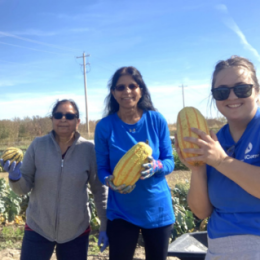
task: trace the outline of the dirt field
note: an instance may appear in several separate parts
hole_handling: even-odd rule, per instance
[[[190,181],[190,172],[188,171],[175,171],[170,174],[166,176],[167,181],[170,188],[174,188],[175,184],[178,183],[185,183],[186,180]],[[0,173],[0,178],[4,178],[8,183],[8,173]]]
[[[174,171],[166,177],[168,183],[170,188],[174,188],[175,184],[180,182],[183,183],[187,180],[189,181],[190,179],[190,172],[188,171]],[[14,249],[5,249],[1,251],[0,252],[0,259],[3,260],[16,260],[20,259],[20,250]],[[93,255],[90,251],[90,253],[87,259],[90,260],[108,260],[108,251],[107,249],[101,254],[101,253]],[[133,260],[141,260],[145,259],[145,255],[144,248],[140,246],[137,246]],[[0,178],[4,178],[8,183],[8,174],[6,173],[0,173]],[[180,258],[172,257],[168,257],[167,260],[177,260]],[[52,260],[56,260],[56,257],[54,253],[51,259]]]
[[[3,260],[19,260],[20,258],[20,250],[8,249],[4,249],[6,250],[0,251],[0,259]],[[90,260],[107,260],[109,259],[108,254],[108,252],[103,252],[101,255],[101,253],[98,255],[88,255],[87,259]],[[141,260],[145,259],[145,253],[143,248],[141,247],[137,247],[133,260]],[[179,258],[173,257],[167,257],[167,260],[179,260]],[[57,260],[57,259],[54,253],[50,260]],[[74,260],[73,258],[72,260]]]

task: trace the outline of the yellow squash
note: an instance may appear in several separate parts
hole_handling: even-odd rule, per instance
[[[3,158],[4,162],[8,160],[10,160],[10,164],[15,161],[17,162],[15,163],[18,163],[23,160],[23,153],[21,149],[13,147],[10,147],[6,149],[2,155],[2,160]]]
[[[197,156],[196,154],[186,153],[183,152],[183,149],[188,148],[198,148],[198,146],[189,142],[184,141],[182,137],[197,137],[198,139],[198,135],[197,135],[191,131],[191,127],[200,129],[201,130],[208,134],[209,134],[209,131],[206,120],[199,110],[193,107],[185,107],[178,113],[177,122],[177,139],[181,153],[184,158]],[[199,166],[205,164],[201,161],[189,161],[188,163],[191,165]]]
[[[142,169],[142,163],[143,165],[147,161],[147,157],[152,155],[152,151],[151,147],[147,144],[143,142],[140,142],[135,145],[121,158],[117,164],[114,169],[113,175],[115,176],[113,182],[116,186],[120,185],[125,184],[126,186],[135,184],[140,177],[140,173]]]

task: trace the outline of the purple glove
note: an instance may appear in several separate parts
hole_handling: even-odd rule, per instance
[[[22,175],[20,171],[20,167],[22,166],[22,162],[19,162],[16,166],[16,162],[14,161],[10,166],[10,161],[8,160],[4,163],[3,159],[0,159],[0,162],[3,167],[4,170],[9,173],[9,179],[15,181],[19,180],[20,179]]]
[[[127,186],[124,184],[117,186],[116,187],[113,183],[114,176],[112,175],[109,176],[105,178],[106,185],[114,191],[118,192],[122,194],[126,194],[131,192],[135,187],[135,185],[130,186],[132,185]]]
[[[99,235],[98,244],[99,248],[100,246],[100,250],[102,253],[109,244],[108,238],[106,232],[107,231],[100,231]],[[103,244],[102,248],[101,245],[101,244]]]
[[[139,178],[143,180],[149,178],[155,174],[156,173],[160,172],[162,170],[163,166],[160,160],[154,160],[152,156],[149,156],[148,159],[149,162],[141,166],[146,169],[141,172],[141,177]]]

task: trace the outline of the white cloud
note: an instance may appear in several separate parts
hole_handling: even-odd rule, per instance
[[[47,53],[54,54],[62,54],[64,53],[59,53],[46,51],[32,48],[22,46],[13,44],[11,44],[0,41],[0,44],[8,45],[9,46],[16,47],[20,48],[27,49],[35,51]]]
[[[80,28],[75,28],[65,29],[57,31],[45,31],[32,29],[28,29],[21,31],[13,31],[9,34],[18,35],[26,35],[31,36],[46,37],[55,36],[61,34],[67,34],[72,32],[73,33],[79,33],[83,32],[90,31],[90,28],[84,27],[78,27]]]
[[[13,38],[24,41],[34,43],[40,45],[42,45],[53,48],[65,51],[74,51],[72,52],[78,51],[78,50],[66,48],[59,46],[51,44],[50,44],[43,42],[32,40],[28,38],[20,37],[16,35],[9,33],[1,31],[0,32],[0,38],[1,36],[4,37],[8,37]]]
[[[221,11],[221,12],[225,14],[223,21],[227,27],[231,29],[234,33],[236,33],[245,49],[249,50],[258,60],[259,62],[260,60],[260,55],[256,49],[247,41],[246,37],[239,27],[230,15],[229,16],[228,10],[226,6],[222,4],[223,5],[217,5],[216,8],[217,9]]]
[[[49,31],[49,32],[39,30],[31,29],[26,29],[28,30],[20,31],[14,31],[10,34],[17,35],[22,35],[39,36],[39,37],[52,36],[57,35],[57,33],[53,31]]]
[[[77,104],[79,108],[80,112],[80,116],[83,122],[85,121],[85,99],[84,95],[78,95],[71,93],[63,94],[63,92],[57,92],[52,95],[48,95],[45,93],[36,93],[38,94],[30,93],[25,93],[13,94],[15,93],[6,94],[4,100],[0,100],[2,106],[5,107],[5,113],[0,113],[0,119],[8,119],[18,117],[20,118],[36,116],[37,115],[42,117],[49,116],[52,108],[54,104],[57,100],[66,99],[73,99]],[[104,99],[100,98],[100,95],[92,95],[91,91],[88,91],[92,98],[88,98],[88,102],[89,120],[95,120],[100,119],[102,115],[103,103]]]
[[[2,79],[4,80],[0,80],[0,87],[10,87],[19,85],[26,84],[30,83],[29,80],[25,80],[21,79],[17,80],[13,79],[12,80],[10,79],[6,79],[8,80]]]
[[[4,87],[13,86],[16,84],[14,82],[7,80],[2,80],[4,81],[0,81],[0,87]]]
[[[245,49],[246,49],[253,53],[253,54],[260,62],[260,56],[256,49],[248,42],[245,36],[236,23],[231,19],[227,19],[226,21],[226,25],[237,34],[240,39],[241,42]]]
[[[221,4],[217,5],[216,4],[216,9],[218,9],[218,10],[223,12],[224,13],[228,14],[228,10],[226,6],[227,5]]]
[[[69,29],[68,31],[76,33],[78,33],[90,31],[90,28],[71,28],[73,29]]]
[[[81,121],[85,123],[85,98],[84,94],[78,95],[72,92],[64,94],[64,92],[57,92],[52,95],[49,95],[45,93],[25,93],[13,94],[15,93],[6,94],[4,100],[0,98],[0,102],[3,107],[5,107],[5,113],[0,113],[0,119],[9,119],[17,117],[22,118],[29,116],[30,117],[38,115],[42,117],[50,115],[52,107],[56,100],[71,98],[76,102],[79,108]],[[179,86],[165,85],[159,86],[161,87],[155,86],[149,88],[154,106],[159,110],[170,124],[176,122],[176,118],[179,111],[183,106],[182,90]],[[203,85],[203,84],[185,88],[185,106],[193,106],[199,109],[205,117],[211,117],[210,111],[208,108],[209,86]],[[108,93],[107,89],[90,88],[88,91],[88,102],[89,120],[97,120],[102,117],[104,106],[104,100]]]

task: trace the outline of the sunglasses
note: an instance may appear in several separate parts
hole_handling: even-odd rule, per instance
[[[134,90],[138,88],[139,86],[139,85],[132,83],[128,85],[125,85],[121,84],[123,85],[118,85],[114,87],[115,90],[120,91],[124,91],[127,87],[131,90]]]
[[[72,120],[76,118],[78,118],[78,117],[77,115],[72,113],[68,113],[64,114],[60,112],[57,112],[53,114],[53,118],[59,120],[57,119],[62,119],[64,115],[67,120]]]
[[[230,94],[232,88],[235,94],[238,98],[245,98],[250,97],[252,93],[252,89],[253,85],[251,84],[240,84],[242,85],[237,85],[233,87],[220,86],[220,87],[215,88],[211,89],[212,94],[214,99],[220,101],[227,100]]]

